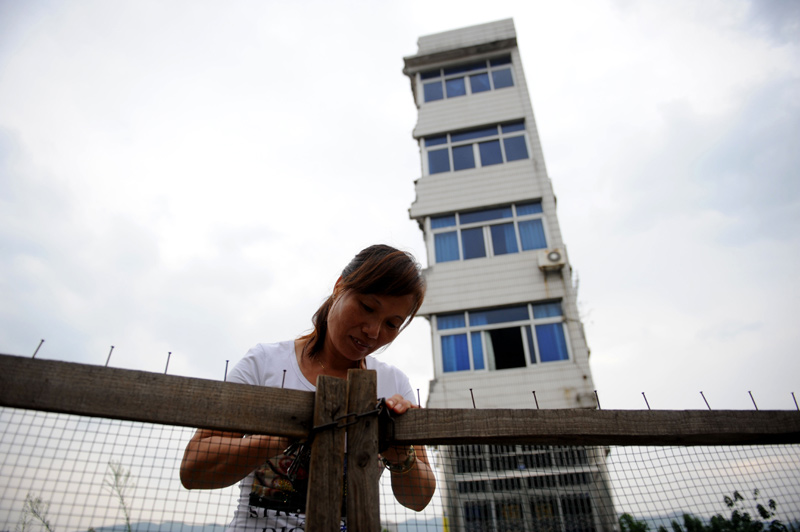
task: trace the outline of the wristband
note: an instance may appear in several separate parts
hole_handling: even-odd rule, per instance
[[[405,474],[412,470],[416,463],[416,453],[413,446],[409,446],[406,459],[402,463],[396,464],[391,462],[384,458],[380,458],[383,464],[391,473]]]

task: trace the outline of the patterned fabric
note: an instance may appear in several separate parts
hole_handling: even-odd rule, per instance
[[[305,443],[294,443],[282,453],[269,460],[255,471],[254,479],[249,499],[249,505],[287,513],[304,513],[306,507],[308,480],[308,474],[310,459],[310,446]],[[346,516],[347,483],[346,479],[347,459],[345,454],[343,482],[342,517]]]
[[[305,513],[306,497],[308,482],[308,472],[310,457],[310,449],[305,445],[294,443],[282,453],[270,459],[263,465],[256,469],[249,499],[249,505],[292,513]]]

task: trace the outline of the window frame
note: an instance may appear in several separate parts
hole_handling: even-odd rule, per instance
[[[419,141],[424,175],[447,174],[467,170],[472,170],[516,162],[530,160],[532,154],[527,128],[523,119],[476,127],[420,137]],[[501,161],[488,164],[484,164],[481,152],[481,145],[496,141],[499,145]],[[471,145],[472,158],[474,166],[455,169],[457,159],[453,152]],[[525,157],[509,158],[506,141],[522,137],[526,152]],[[446,150],[448,169],[431,172],[431,153],[438,153]],[[491,127],[495,129],[495,133],[479,134],[482,130],[489,131]],[[436,160],[443,160],[440,154]],[[469,136],[474,133],[478,136]]]
[[[464,63],[446,65],[438,68],[421,70],[415,77],[417,82],[420,105],[424,105],[446,100],[483,93],[488,93],[517,86],[514,62],[510,54],[503,54],[479,60],[474,60]],[[486,75],[489,86],[484,90],[474,91],[472,77],[480,75]],[[496,87],[497,81],[494,73],[508,70],[512,84]],[[458,82],[460,80],[464,86],[464,93],[448,96],[448,83]],[[426,87],[435,85],[438,81],[438,90],[434,92],[442,96],[430,100],[426,99]],[[484,66],[477,66],[482,62]]]
[[[547,249],[550,241],[544,210],[541,199],[515,203],[492,208],[468,211],[463,211],[428,217],[431,252],[428,256],[433,257],[433,264],[441,264],[449,262],[461,262],[478,258],[492,258],[498,256]],[[512,223],[516,246],[516,252],[496,253],[492,232],[492,227]],[[520,223],[535,220],[540,220],[545,241],[543,247],[538,248],[524,249]],[[462,231],[467,231],[482,228],[484,248],[484,256],[465,258],[464,245]],[[437,235],[444,235],[455,233],[456,244],[458,257],[440,261],[437,252]],[[500,210],[507,208],[511,209],[511,216],[500,217],[479,221],[462,223],[462,216],[495,209]],[[539,212],[528,214],[519,214],[519,208],[534,205],[539,204]],[[450,217],[454,223],[447,225],[440,225],[434,228],[434,220],[448,222]],[[439,241],[445,244],[444,240],[440,237]]]
[[[526,365],[503,369],[522,369],[569,362],[573,361],[573,352],[570,342],[563,300],[546,300],[501,307],[468,310],[460,312],[435,314],[432,324],[436,339],[437,361],[443,375],[463,373],[496,371],[496,360],[490,360],[488,346],[488,335],[483,333],[494,330],[519,328]],[[565,343],[566,358],[543,360],[535,326],[560,324]],[[465,337],[467,348],[466,354],[470,366],[466,369],[457,369],[457,365],[450,369],[446,369],[442,338],[461,335]],[[492,310],[515,309],[525,307],[528,318],[482,324],[473,324],[470,320],[475,314]],[[537,318],[534,314],[534,306],[558,304],[561,310],[558,315]],[[481,368],[476,368],[476,347],[473,343],[477,332],[480,342]],[[445,316],[455,318],[448,327],[440,328],[440,318]],[[460,314],[464,320],[457,320]]]

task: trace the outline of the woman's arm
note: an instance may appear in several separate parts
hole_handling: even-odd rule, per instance
[[[277,455],[288,446],[289,442],[286,438],[267,436],[246,436],[242,434],[199,429],[187,445],[181,465],[180,476],[183,486],[189,489],[215,489],[229,486],[242,479],[272,456]]]
[[[405,507],[418,511],[423,510],[429,503],[436,489],[436,482],[434,474],[429,462],[426,450],[423,446],[414,447],[416,459],[407,472],[391,472],[392,487],[395,498]],[[410,453],[410,447],[402,446],[388,448],[381,456],[392,464],[404,464]],[[394,412],[398,414],[403,414],[409,409],[418,407],[397,393],[386,401],[387,406]]]
[[[416,459],[410,470],[404,473],[398,472],[391,472],[392,489],[396,500],[406,507],[416,511],[421,511],[428,505],[435,491],[436,481],[425,450],[424,446],[414,447]],[[390,463],[403,463],[408,456],[409,447],[395,447],[386,451],[383,455]],[[388,457],[392,455],[396,455],[396,460]]]

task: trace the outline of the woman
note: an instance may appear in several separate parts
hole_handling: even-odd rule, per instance
[[[368,355],[390,344],[415,316],[424,298],[425,284],[418,264],[411,255],[384,245],[375,245],[361,251],[343,271],[331,294],[313,316],[314,329],[308,334],[287,342],[256,345],[234,368],[227,379],[232,382],[314,391],[317,376],[324,375],[346,378],[348,369],[359,368],[377,370],[378,397],[387,397],[386,404],[397,415],[417,406],[409,380],[401,371]],[[306,472],[304,466],[307,453],[283,437],[229,433],[200,429],[188,443],[180,471],[182,484],[188,489],[226,487],[241,479],[239,504],[228,530],[302,530]],[[393,492],[398,502],[419,512],[429,503],[435,489],[435,480],[424,447],[400,446],[383,451],[381,461],[390,470]]]

